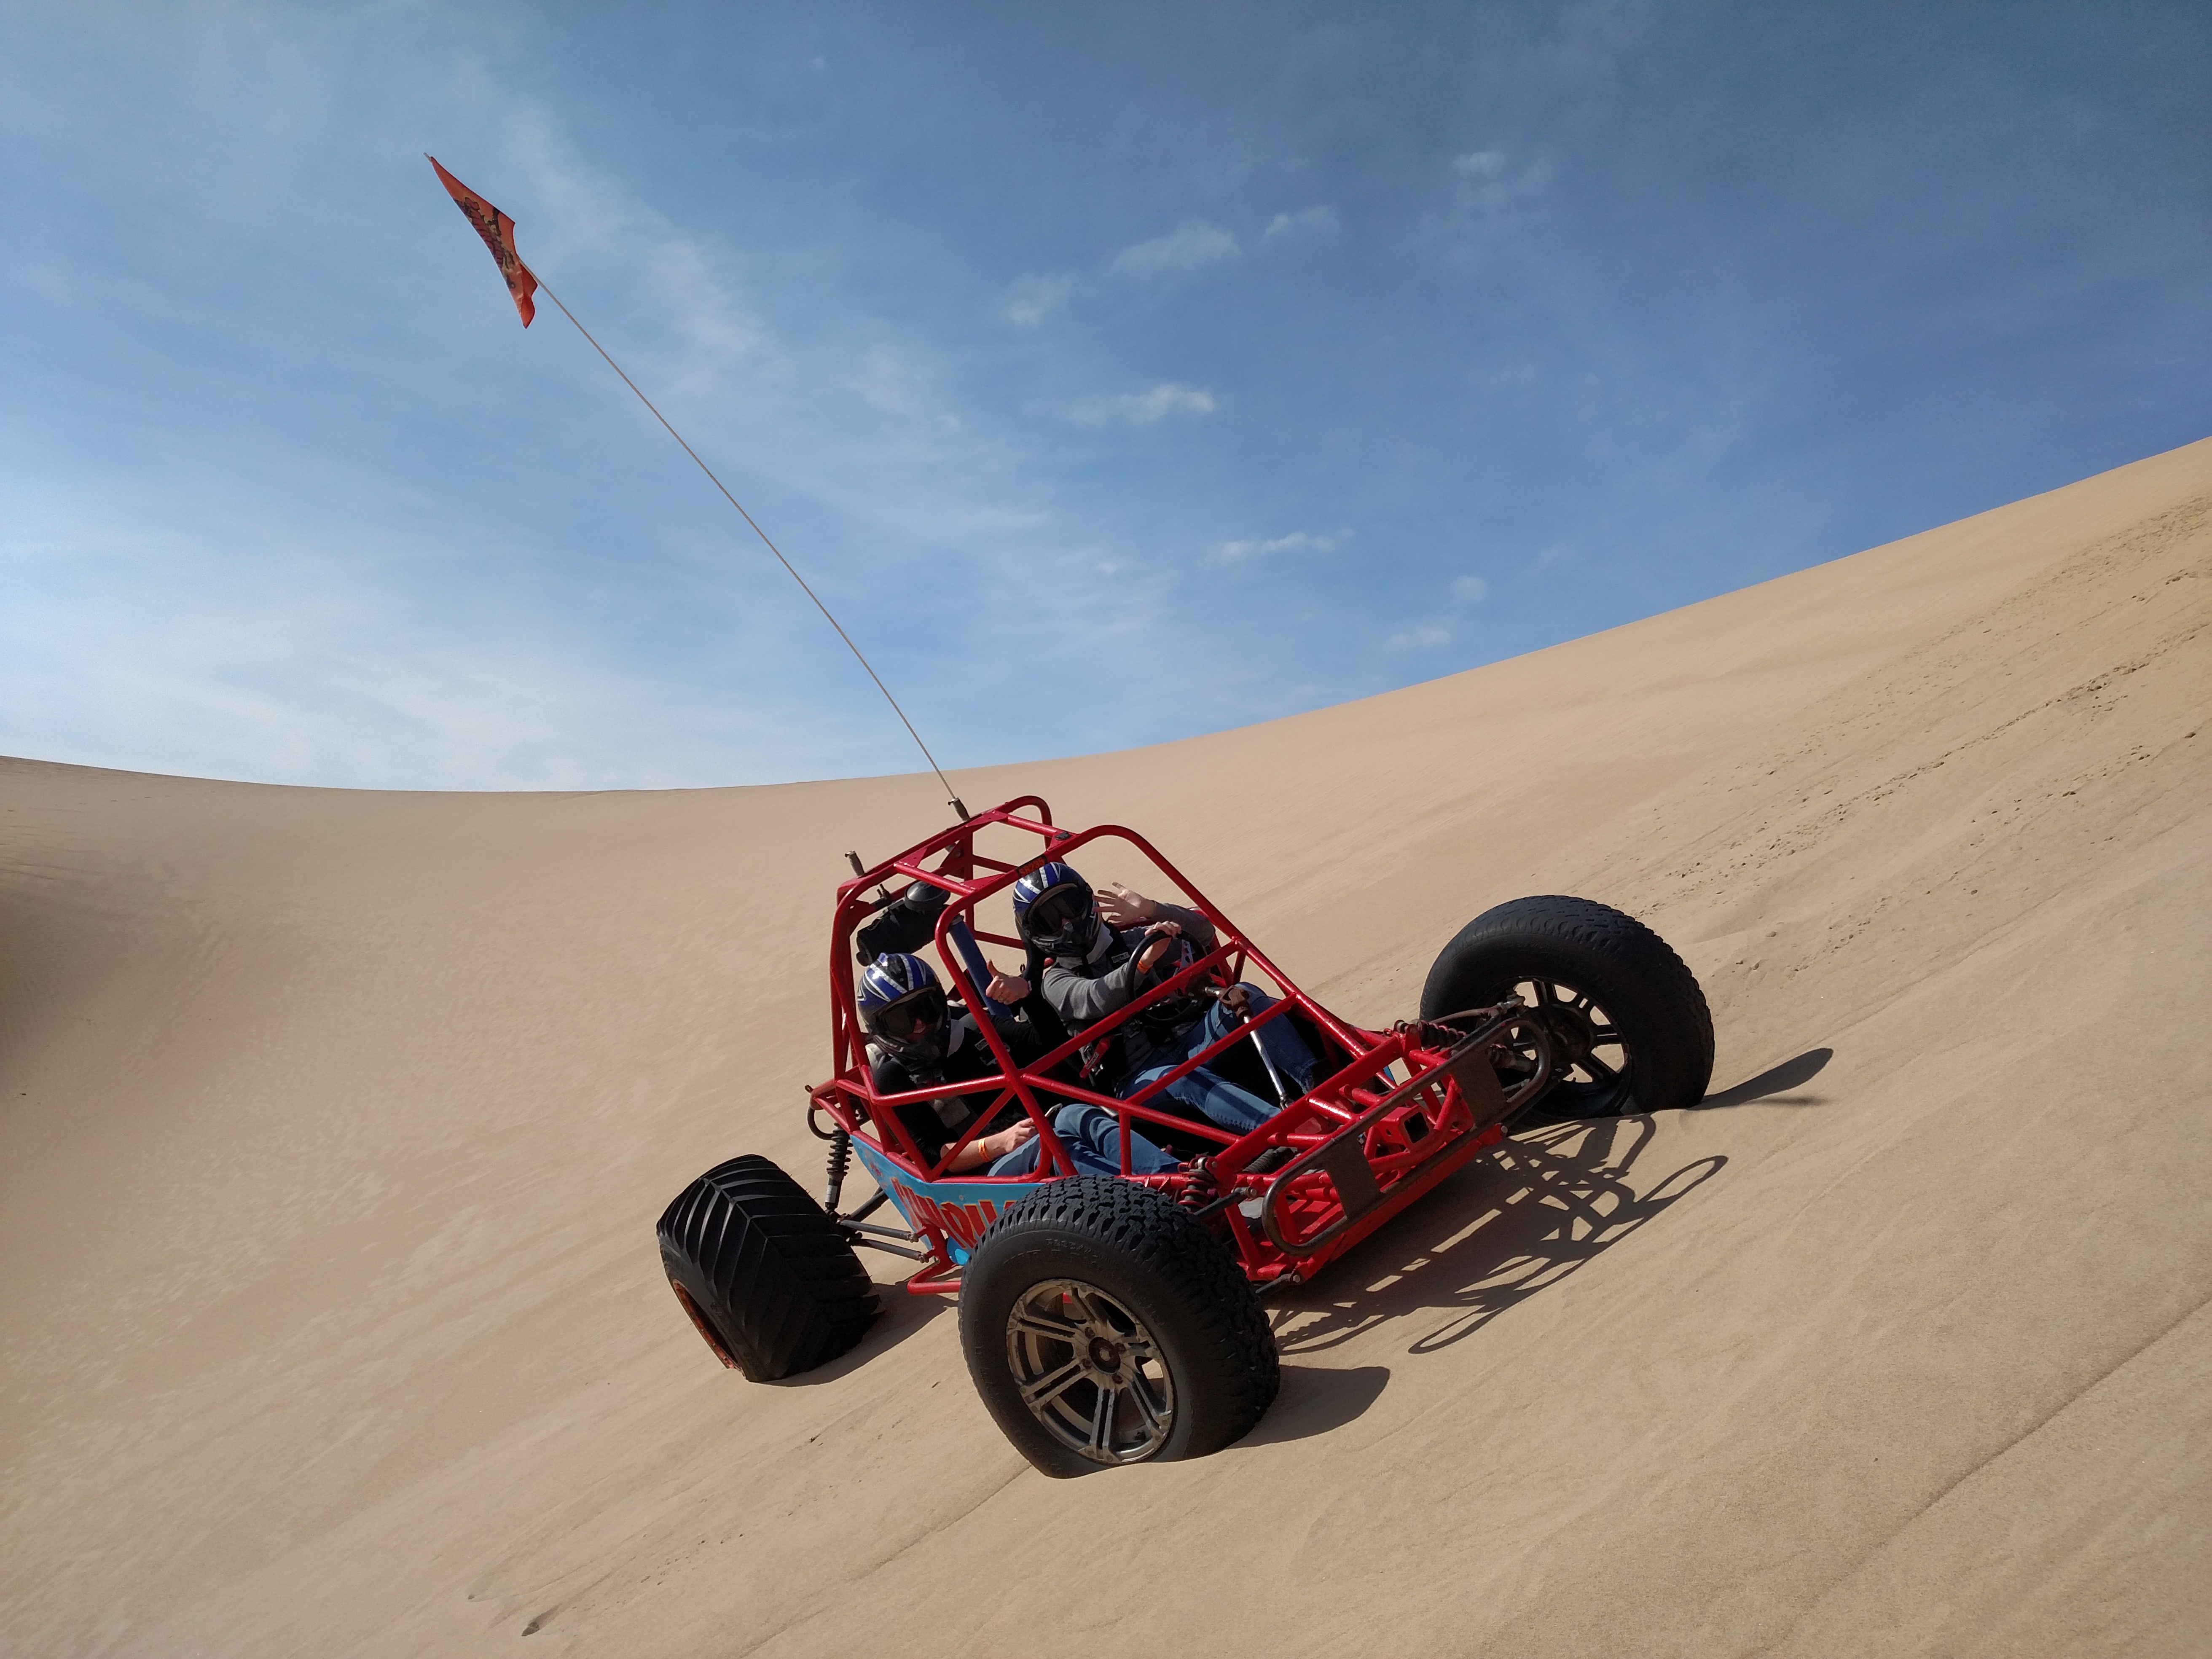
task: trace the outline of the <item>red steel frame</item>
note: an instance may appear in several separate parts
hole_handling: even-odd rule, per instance
[[[885,1154],[919,1184],[956,1182],[964,1188],[1003,1188],[1008,1202],[1039,1182],[1075,1172],[1049,1119],[1066,1101],[1091,1102],[1118,1116],[1123,1178],[1181,1194],[1192,1177],[1185,1171],[1137,1176],[1128,1168],[1130,1132],[1149,1121],[1219,1145],[1209,1159],[1224,1202],[1214,1203],[1247,1275],[1256,1283],[1309,1279],[1502,1135],[1503,1098],[1494,1073],[1466,1043],[1449,1048],[1437,1039],[1455,1035],[1414,1024],[1375,1032],[1346,1024],[1305,994],[1139,834],[1113,823],[1071,833],[1053,825],[1046,801],[1028,794],[978,813],[840,885],[832,930],[830,975],[835,1076],[808,1092],[839,1127]],[[981,994],[948,943],[948,931],[966,921],[978,941],[1023,950],[1023,940],[974,927],[974,909],[1047,860],[1066,860],[1102,839],[1126,842],[1151,861],[1216,928],[1218,944],[1184,970],[1022,1067],[988,1018],[976,1022],[1002,1069],[999,1077],[882,1096],[874,1091],[855,1000],[852,933],[884,903],[866,890],[920,880],[949,894],[934,933],[939,961],[970,1009],[981,1009]],[[1231,984],[1256,966],[1282,993],[1273,1005],[1127,1100],[1046,1073],[1081,1048],[1105,1037],[1141,1009],[1202,981]],[[1172,1111],[1162,1098],[1167,1085],[1295,1007],[1348,1058],[1333,1074],[1244,1136]],[[1011,1102],[1018,1102],[1036,1127],[1042,1149],[1036,1172],[1007,1178],[950,1170],[951,1161]],[[895,1109],[902,1104],[987,1091],[997,1097],[933,1164],[926,1161]],[[906,1287],[919,1295],[957,1290],[964,1249],[927,1210],[908,1218],[929,1257]],[[997,826],[1036,836],[1036,855],[1012,863],[977,851],[976,833]],[[1249,1166],[1277,1147],[1292,1152],[1260,1172]]]

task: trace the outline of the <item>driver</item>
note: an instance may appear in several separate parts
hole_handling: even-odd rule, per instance
[[[970,1012],[953,1014],[936,973],[925,960],[909,953],[880,955],[860,976],[855,995],[861,1023],[870,1037],[872,1085],[878,1096],[1000,1076],[999,1063]],[[895,1109],[927,1164],[933,1166],[996,1097],[994,1091],[979,1090],[899,1105]],[[971,1140],[956,1154],[946,1172],[973,1171],[988,1164],[990,1176],[1027,1175],[1038,1166],[1036,1127],[1015,1102],[999,1113],[1005,1125]],[[1053,1126],[1079,1172],[1118,1176],[1121,1172],[1118,1121],[1101,1107],[1071,1102],[1054,1113]],[[1132,1131],[1129,1163],[1133,1174],[1155,1174],[1178,1168],[1177,1160]],[[1018,1055],[1028,1036],[1018,1022],[1000,1026],[1000,1036]],[[994,977],[992,994],[1012,988]]]
[[[1012,890],[1017,927],[1036,955],[1047,959],[1042,975],[1042,995],[1071,1031],[1091,1024],[1133,1001],[1143,988],[1215,947],[1217,936],[1212,924],[1195,910],[1150,899],[1116,882],[1097,894],[1073,868],[1054,860],[1022,876]],[[1240,983],[1208,1003],[1196,997],[1171,997],[1144,1011],[1116,1030],[1106,1062],[1109,1085],[1124,1097],[1133,1095],[1230,1031],[1240,1018],[1270,1007],[1273,1000],[1254,986]],[[1280,1109],[1203,1065],[1171,1084],[1166,1092],[1223,1128],[1245,1134]],[[1257,1028],[1258,1045],[1276,1073],[1301,1096],[1313,1088],[1318,1068],[1310,1048],[1285,1018]],[[1164,963],[1143,975],[1139,956],[1155,938],[1171,941]]]

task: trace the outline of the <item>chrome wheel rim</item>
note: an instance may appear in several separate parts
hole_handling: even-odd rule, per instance
[[[1085,1282],[1063,1279],[1040,1282],[1016,1298],[1006,1322],[1006,1352],[1011,1370],[1024,1404],[1059,1444],[1093,1462],[1108,1465],[1142,1462],[1162,1449],[1173,1426],[1176,1405],[1174,1383],[1149,1328],[1118,1299]]]

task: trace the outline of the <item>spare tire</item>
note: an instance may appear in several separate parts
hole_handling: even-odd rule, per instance
[[[1265,1313],[1235,1258],[1206,1227],[1161,1192],[1116,1178],[1081,1176],[1049,1184],[1006,1208],[979,1242],[964,1268],[959,1302],[960,1336],[971,1376],[984,1403],[1013,1445],[1045,1474],[1068,1478],[1119,1465],[1200,1457],[1240,1438],[1256,1425],[1279,1391],[1279,1355]]]
[[[854,1347],[880,1311],[875,1288],[847,1237],[817,1202],[776,1164],[763,1157],[743,1156],[718,1165],[696,1179],[664,1212],[657,1226],[663,1262],[679,1303],[716,1356],[754,1382],[775,1381],[816,1368]]]
[[[1520,994],[1554,1039],[1557,1080],[1532,1109],[1540,1117],[1591,1118],[1693,1106],[1702,1098],[1711,1075],[1714,1046],[1711,1014],[1694,975],[1671,947],[1649,927],[1620,911],[1578,897],[1547,896],[1518,899],[1491,908],[1469,923],[1440,952],[1423,988],[1419,1016],[1436,1022]]]

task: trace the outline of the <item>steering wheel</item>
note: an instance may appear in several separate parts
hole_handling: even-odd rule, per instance
[[[1180,935],[1163,933],[1150,939],[1139,951],[1136,958],[1135,975],[1139,982],[1150,980],[1161,961],[1177,946],[1184,943]]]

